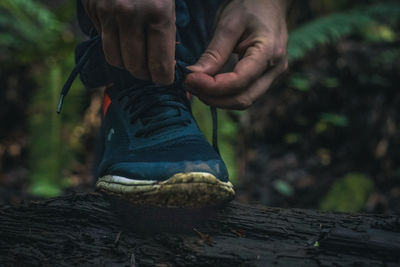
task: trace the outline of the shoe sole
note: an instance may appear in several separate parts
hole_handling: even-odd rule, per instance
[[[218,206],[227,202],[233,199],[235,194],[233,186],[230,182],[222,182],[213,175],[209,173],[197,172],[191,172],[189,173],[179,173],[174,175],[168,179],[163,181],[135,180],[117,176],[107,175],[100,178],[96,184],[96,190],[100,192],[126,200],[135,205],[146,206],[170,207],[185,208],[199,208],[213,206]]]

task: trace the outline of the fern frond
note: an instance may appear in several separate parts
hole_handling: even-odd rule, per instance
[[[0,50],[15,51],[17,56],[23,56],[23,54],[29,54],[33,55],[42,53],[47,51],[51,45],[55,43],[60,37],[64,27],[62,24],[49,9],[38,1],[32,0],[0,0],[0,27],[1,31],[0,38]]]
[[[6,11],[10,15],[15,19],[14,22],[15,23],[16,18],[24,23],[30,23],[39,27],[51,30],[60,28],[61,24],[50,10],[39,2],[34,0],[2,0],[0,3],[0,10]]]
[[[388,23],[393,23],[400,20],[400,3],[383,3],[379,4],[376,4],[365,7],[343,12],[333,14],[312,21],[291,32],[288,47],[288,55],[290,60],[292,61],[300,59],[306,55],[306,53],[315,48],[316,46],[334,42],[345,36],[354,33],[357,29],[378,21],[382,21]]]

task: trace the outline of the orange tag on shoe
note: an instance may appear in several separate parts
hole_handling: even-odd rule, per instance
[[[104,117],[106,116],[108,109],[111,103],[111,99],[106,92],[105,94],[104,92],[103,107],[103,111]]]

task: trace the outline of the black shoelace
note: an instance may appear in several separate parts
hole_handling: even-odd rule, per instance
[[[149,85],[145,86],[137,85],[137,86],[122,90],[119,96],[119,100],[122,101],[125,97],[126,101],[123,109],[130,114],[130,122],[133,123],[139,119],[143,122],[143,127],[136,133],[135,137],[149,135],[158,130],[165,127],[169,127],[175,125],[182,125],[184,126],[190,124],[190,119],[182,116],[180,110],[185,110],[189,112],[189,103],[185,95],[183,90],[179,90],[173,87],[162,87],[155,85]]]
[[[171,90],[171,88],[166,87],[162,87],[155,85],[151,85],[144,88],[132,88],[124,89],[120,95],[120,100],[125,97],[129,98],[124,107],[125,110],[131,114],[131,122],[133,122],[140,118],[151,110],[155,106],[162,106],[176,108],[177,112],[179,109],[189,110],[188,105],[183,104],[187,101],[184,90]],[[64,100],[77,76],[81,71],[85,64],[94,53],[96,46],[101,45],[101,39],[98,35],[91,39],[86,51],[77,63],[68,78],[61,91],[59,102],[57,108],[57,113],[61,112]],[[163,118],[162,115],[156,116],[152,119],[148,115],[148,120],[144,128],[136,133],[138,135],[144,135],[155,131],[161,127],[167,127],[176,124],[180,124],[187,125],[190,121],[182,117],[179,112],[169,118]],[[213,124],[212,141],[213,146],[216,152],[219,154],[217,131],[218,133],[217,112],[216,107],[211,107],[211,112]],[[183,74],[187,71],[180,70]]]

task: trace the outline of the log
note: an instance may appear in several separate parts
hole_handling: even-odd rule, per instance
[[[272,265],[285,266],[340,266],[344,265],[369,266],[400,266],[400,218],[396,216],[358,214],[326,213],[310,210],[274,208],[250,205],[233,202],[221,208],[189,210],[131,207],[125,203],[107,198],[97,193],[77,193],[43,201],[23,203],[17,206],[5,206],[0,208],[0,266],[268,266]]]

